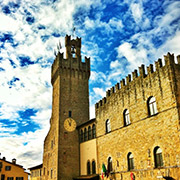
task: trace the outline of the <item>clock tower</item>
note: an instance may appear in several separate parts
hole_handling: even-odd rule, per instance
[[[79,144],[78,131],[75,127],[89,120],[89,87],[88,83],[90,75],[90,58],[85,57],[85,62],[82,62],[81,55],[81,38],[71,39],[71,36],[66,35],[65,39],[66,53],[66,58],[63,57],[63,53],[58,52],[52,66],[51,78],[51,82],[53,87],[52,110],[52,115],[50,121],[50,129],[45,139],[44,143],[43,166],[43,179],[71,180],[75,177],[80,175],[80,169]]]

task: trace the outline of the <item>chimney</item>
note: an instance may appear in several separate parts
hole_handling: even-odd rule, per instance
[[[5,157],[1,158],[5,161],[7,159]]]
[[[16,164],[16,159],[14,157],[12,160],[13,165],[14,164]]]

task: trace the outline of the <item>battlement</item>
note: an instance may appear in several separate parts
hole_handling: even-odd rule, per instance
[[[85,57],[85,62],[82,62],[81,57],[81,38],[71,39],[71,36],[66,35],[65,40],[66,54],[66,58],[64,58],[64,53],[58,52],[54,61],[52,65],[52,73],[51,71],[52,79],[52,83],[54,82],[56,78],[59,73],[62,75],[63,73],[67,75],[67,76],[83,78],[88,78],[89,80],[90,72],[90,58]]]
[[[180,65],[180,55],[177,56],[177,65],[175,62],[174,58],[174,54],[166,53],[168,54],[164,56],[164,60],[165,64],[163,67],[162,59],[158,59],[158,61],[155,61],[155,71],[154,69],[154,65],[152,64],[150,64],[147,68],[147,73],[145,73],[146,71],[145,66],[143,63],[139,68],[138,67],[139,71],[136,69],[131,73],[133,74],[128,74],[125,79],[123,79],[118,83],[114,86],[110,88],[110,89],[106,91],[106,97],[105,97],[94,105],[97,110],[98,108],[103,106],[107,103],[109,98],[113,96],[114,94],[119,93],[121,94],[122,93],[126,90],[132,89],[135,86],[130,86],[133,84],[142,84],[142,88],[146,86],[145,82],[143,85],[143,81],[147,78],[151,78],[152,83],[154,78],[154,80],[156,79],[161,70],[166,71],[170,68],[172,72],[174,68],[174,67]],[[134,91],[135,92],[136,92],[135,88]],[[159,76],[158,78],[160,78]]]

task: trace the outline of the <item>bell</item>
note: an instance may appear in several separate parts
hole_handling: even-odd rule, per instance
[[[75,54],[75,47],[73,45],[71,48],[71,53],[74,54]]]

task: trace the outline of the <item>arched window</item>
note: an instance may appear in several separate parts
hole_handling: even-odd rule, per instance
[[[91,172],[90,167],[90,161],[88,161],[87,164],[87,174],[88,176]]]
[[[112,158],[110,156],[108,159],[108,167],[107,165],[108,172],[111,172],[113,170],[112,167]]]
[[[53,177],[53,169],[51,169],[51,180]]]
[[[125,109],[123,114],[124,118],[124,126],[126,126],[130,124],[129,110],[127,109]]]
[[[96,128],[95,124],[93,124],[92,129],[92,138],[95,138],[96,136]]]
[[[147,102],[148,110],[149,115],[151,116],[155,114],[157,114],[157,108],[155,96],[154,98],[153,96],[149,98]]]
[[[88,129],[88,139],[89,141],[92,137],[92,133],[91,126],[89,126]]]
[[[87,141],[87,129],[85,127],[84,132],[84,141]]]
[[[92,174],[96,174],[96,164],[94,160],[92,162]]]
[[[109,133],[111,131],[110,120],[108,120],[110,119],[106,120],[106,133]]]
[[[157,146],[156,148],[155,146],[154,153],[154,160],[155,166],[156,168],[164,166],[163,165],[162,151],[161,148]]]
[[[130,153],[132,152],[128,153],[127,159],[128,163],[128,169],[129,171],[134,169],[134,157],[132,153]]]
[[[83,142],[83,130],[81,128],[80,138],[80,142]]]

